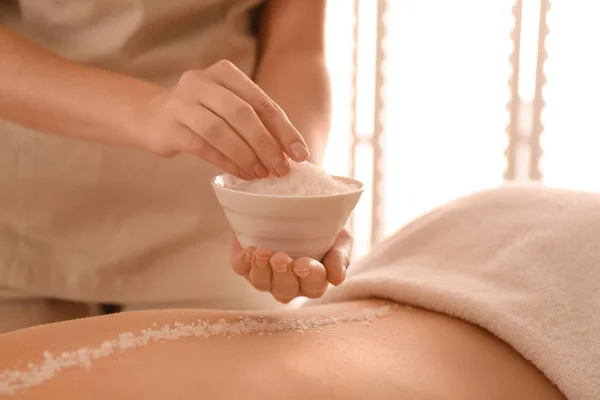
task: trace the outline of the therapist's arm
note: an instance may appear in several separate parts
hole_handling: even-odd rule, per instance
[[[114,145],[144,147],[143,139],[138,133],[135,126],[138,112],[134,107],[142,101],[156,95],[158,87],[140,80],[115,73],[85,66],[59,57],[24,38],[0,26],[0,118],[37,130],[54,134]]]
[[[311,152],[311,161],[321,165],[331,124],[331,96],[329,76],[325,60],[325,22],[326,0],[267,0],[261,15],[259,30],[261,47],[256,82],[272,99],[280,105],[303,136]]]
[[[109,145],[137,147],[160,156],[174,156],[183,152],[196,156],[226,172],[245,179],[263,178],[271,174],[282,176],[289,172],[289,164],[285,161],[283,151],[295,161],[304,161],[308,155],[307,147],[299,133],[271,99],[241,71],[230,62],[222,61],[200,70],[188,71],[182,75],[176,85],[169,89],[133,77],[79,64],[60,57],[0,26],[0,118],[40,131]]]

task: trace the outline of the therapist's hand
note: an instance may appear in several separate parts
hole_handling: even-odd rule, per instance
[[[271,99],[249,78],[229,61],[221,61],[203,70],[195,70],[184,73],[176,86],[155,96],[142,111],[140,119],[146,147],[155,154],[168,157],[183,153],[190,153],[233,175],[247,180],[266,177],[270,175],[285,176],[289,171],[288,157],[298,162],[307,160],[309,153],[306,143],[278,105]]]
[[[352,236],[348,230],[344,229],[338,236],[333,246],[322,260],[316,260],[306,257],[302,257],[292,260],[287,254],[282,252],[274,253],[268,249],[250,247],[243,249],[235,238],[232,243],[231,262],[234,270],[237,274],[244,277],[258,290],[270,292],[277,301],[287,303],[297,297],[302,296],[310,298],[318,298],[322,296],[330,283],[337,286],[344,281],[349,264],[352,248]]]

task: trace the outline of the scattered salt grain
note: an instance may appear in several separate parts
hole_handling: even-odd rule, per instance
[[[290,173],[283,177],[270,177],[263,179],[248,181],[232,177],[227,187],[237,190],[255,194],[276,195],[301,196],[329,195],[346,193],[358,189],[355,185],[338,180],[327,174],[325,172],[309,162],[296,163],[292,161]]]
[[[266,333],[271,336],[275,332],[281,332],[285,333],[294,331],[301,333],[308,331],[322,332],[324,326],[335,324],[362,322],[370,323],[378,318],[384,317],[388,315],[392,306],[387,305],[379,308],[364,309],[356,313],[333,317],[324,315],[307,319],[288,318],[269,320],[261,318],[242,316],[237,320],[229,322],[224,319],[214,322],[199,320],[186,324],[175,322],[173,326],[165,325],[159,329],[150,328],[142,329],[137,336],[132,332],[126,332],[119,334],[117,339],[104,341],[98,347],[92,348],[85,347],[72,351],[65,351],[59,356],[55,356],[46,350],[42,355],[44,360],[38,365],[28,362],[26,370],[8,369],[0,373],[0,395],[10,395],[29,388],[41,385],[66,369],[77,367],[90,368],[93,360],[101,359],[133,349],[143,347],[152,342],[171,340],[192,336],[206,338],[213,336],[224,336],[229,339],[243,335],[256,334],[261,337]],[[157,326],[154,322],[153,327]]]

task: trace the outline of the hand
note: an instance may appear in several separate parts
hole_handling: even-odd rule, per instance
[[[272,174],[276,176],[285,176],[290,168],[287,156],[298,162],[306,160],[309,155],[306,143],[278,105],[272,100],[249,78],[229,61],[221,61],[203,70],[189,71],[183,74],[175,88],[163,91],[152,99],[142,113],[142,125],[140,129],[145,138],[145,147],[157,155],[168,157],[184,152],[192,154],[235,176],[245,179],[264,178]]]
[[[235,237],[232,243],[231,261],[234,271],[239,275],[245,277],[257,290],[270,292],[277,301],[287,303],[299,296],[304,296],[310,298],[318,298],[322,296],[330,283],[337,286],[343,283],[350,260],[352,245],[352,237],[348,230],[344,229],[338,236],[335,243],[321,262],[307,257],[301,257],[293,260],[284,252],[274,253],[267,249],[250,247],[243,249]]]

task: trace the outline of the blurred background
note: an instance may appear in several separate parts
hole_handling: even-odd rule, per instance
[[[329,66],[333,84],[334,111],[332,132],[325,167],[331,174],[351,174],[366,183],[366,191],[352,218],[356,257],[409,221],[436,206],[464,194],[512,181],[534,180],[548,186],[595,191],[600,191],[598,146],[600,142],[600,22],[600,2],[593,0],[329,0],[327,41]]]

